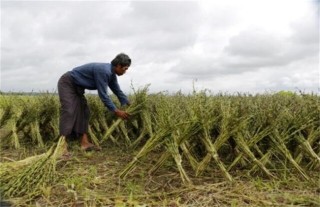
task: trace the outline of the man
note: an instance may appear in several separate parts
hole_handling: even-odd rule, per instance
[[[131,60],[127,54],[120,53],[109,63],[90,63],[74,68],[73,70],[66,73],[58,80],[58,90],[61,106],[59,130],[61,136],[68,136],[74,133],[77,137],[81,136],[81,149],[86,151],[91,150],[99,150],[101,149],[89,142],[87,133],[88,133],[89,118],[90,114],[86,99],[84,95],[85,89],[92,90],[97,90],[101,100],[107,108],[117,116],[123,119],[128,119],[129,114],[124,111],[118,109],[112,101],[107,92],[107,87],[109,87],[119,100],[122,105],[130,105],[129,101],[126,95],[121,90],[117,80],[117,76],[122,76],[127,71],[131,64]],[[66,151],[68,155],[70,154]]]

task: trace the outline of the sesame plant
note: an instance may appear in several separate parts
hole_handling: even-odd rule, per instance
[[[240,175],[253,180],[261,179],[276,180],[280,182],[289,175],[299,182],[316,183],[313,173],[320,169],[320,97],[315,94],[281,93],[252,95],[248,94],[212,94],[208,91],[194,91],[189,94],[178,93],[172,94],[165,92],[150,94],[147,86],[132,93],[129,97],[132,105],[121,108],[130,114],[130,120],[123,120],[116,117],[106,109],[96,95],[87,95],[91,115],[89,123],[89,136],[92,142],[105,148],[115,147],[119,151],[125,151],[129,158],[123,161],[119,170],[114,175],[124,182],[129,182],[136,173],[146,176],[154,176],[168,168],[176,172],[183,186],[195,186],[195,180],[210,176],[222,178],[223,182],[231,183],[238,182]],[[11,149],[20,150],[31,146],[47,151],[16,161],[1,160],[0,164],[1,184],[0,190],[2,198],[28,197],[32,199],[44,193],[45,186],[49,186],[54,182],[74,181],[72,177],[58,179],[62,175],[56,167],[58,162],[66,162],[60,159],[63,142],[59,136],[59,120],[60,106],[57,94],[18,95],[12,94],[0,94],[0,149]],[[97,188],[106,181],[97,169],[94,175],[86,175],[89,183]],[[67,190],[74,192],[73,199],[83,194],[79,190],[88,191],[84,185],[76,191],[72,188]],[[90,191],[92,195],[99,197],[102,206],[107,200]],[[94,155],[86,154],[85,159],[94,159]],[[104,158],[100,161],[106,165],[108,161]],[[119,106],[116,98],[112,96],[115,103]],[[192,188],[202,192],[202,188]],[[262,201],[261,205],[268,204]],[[104,166],[102,171],[106,173]]]

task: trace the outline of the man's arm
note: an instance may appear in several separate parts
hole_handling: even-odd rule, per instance
[[[109,110],[113,112],[116,110],[116,106],[115,105],[112,101],[107,92],[107,88],[108,84],[109,81],[107,76],[100,71],[98,70],[94,70],[94,78],[96,83],[97,91],[98,89],[98,94],[100,98],[104,104]]]
[[[120,87],[117,80],[117,76],[115,74],[114,77],[112,77],[109,83],[109,86],[112,91],[117,97],[119,100],[122,106],[123,105],[129,105],[130,103],[127,97],[122,91],[120,88]]]
[[[129,118],[129,114],[127,112],[117,109],[115,105],[110,98],[107,93],[107,87],[109,84],[109,79],[111,79],[106,76],[107,75],[99,74],[98,70],[94,72],[96,73],[94,77],[95,79],[98,92],[100,98],[108,109],[113,112],[115,113],[115,115],[123,119],[127,119]],[[123,98],[122,100],[124,100]]]

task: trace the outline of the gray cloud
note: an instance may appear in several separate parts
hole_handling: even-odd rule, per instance
[[[134,45],[134,49],[145,53],[153,53],[164,56],[163,53],[170,53],[170,51],[174,51],[181,50],[195,43],[197,36],[197,31],[200,23],[196,21],[200,18],[200,11],[197,2],[167,2],[163,1],[147,2],[138,2],[131,2],[130,7],[131,9],[128,18],[133,19],[132,24],[138,28],[135,33],[128,33],[135,37],[133,44]]]
[[[282,44],[280,39],[273,35],[268,33],[268,32],[257,29],[250,29],[242,32],[236,36],[230,38],[229,45],[224,49],[227,53],[233,56],[246,57],[250,57],[254,58],[259,57],[273,57],[277,56],[277,53],[281,52],[281,48],[283,44]]]
[[[291,68],[290,65],[295,64],[303,68],[301,72],[295,66],[293,71],[288,70],[286,73],[294,73],[295,71],[306,79],[299,81],[288,81],[296,79],[296,76],[292,77],[288,75],[284,78],[272,81],[277,87],[282,88],[289,85],[280,82],[282,81],[296,83],[298,88],[303,86],[298,83],[305,83],[310,89],[312,85],[315,90],[317,86],[314,81],[307,79],[312,77],[303,73],[315,73],[319,64],[317,56],[319,53],[319,31],[311,26],[314,22],[307,18],[308,25],[302,22],[297,22],[292,25],[292,31],[291,35],[276,35],[260,28],[254,28],[243,30],[238,34],[230,38],[229,42],[221,52],[217,55],[201,54],[204,56],[182,58],[175,71],[178,77],[184,77],[189,79],[212,80],[218,76],[222,76],[240,74],[246,75],[250,71],[255,72],[264,71],[282,70],[286,67]],[[275,88],[270,85],[265,85],[266,88]],[[306,65],[311,65],[311,67],[306,67]],[[307,84],[308,82],[312,84]]]
[[[319,35],[316,9],[311,9],[301,13],[297,10],[301,18],[295,19],[285,25],[291,31],[284,34],[263,23],[253,24],[256,18],[248,16],[242,9],[247,7],[228,1],[199,2],[195,1],[119,1],[50,1],[46,2],[36,1],[6,1],[1,4],[1,42],[1,90],[8,91],[55,90],[58,78],[66,71],[78,65],[93,61],[108,62],[119,52],[126,52],[131,56],[133,63],[127,75],[118,79],[124,91],[130,91],[131,80],[135,85],[143,85],[151,83],[151,89],[155,92],[165,90],[191,90],[194,79],[199,87],[207,87],[215,90],[238,91],[261,91],[265,89],[293,89],[296,85],[300,88],[317,89],[315,76],[319,63]],[[297,75],[303,77],[300,81],[296,80]],[[245,24],[246,19],[251,20]]]

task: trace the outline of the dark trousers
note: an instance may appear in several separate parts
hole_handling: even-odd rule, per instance
[[[74,84],[70,72],[68,72],[61,76],[58,82],[58,87],[59,99],[61,104],[59,128],[61,136],[68,136],[72,134],[79,136],[83,134],[88,132],[88,128],[90,113],[88,106],[87,101],[84,95],[85,89]]]

